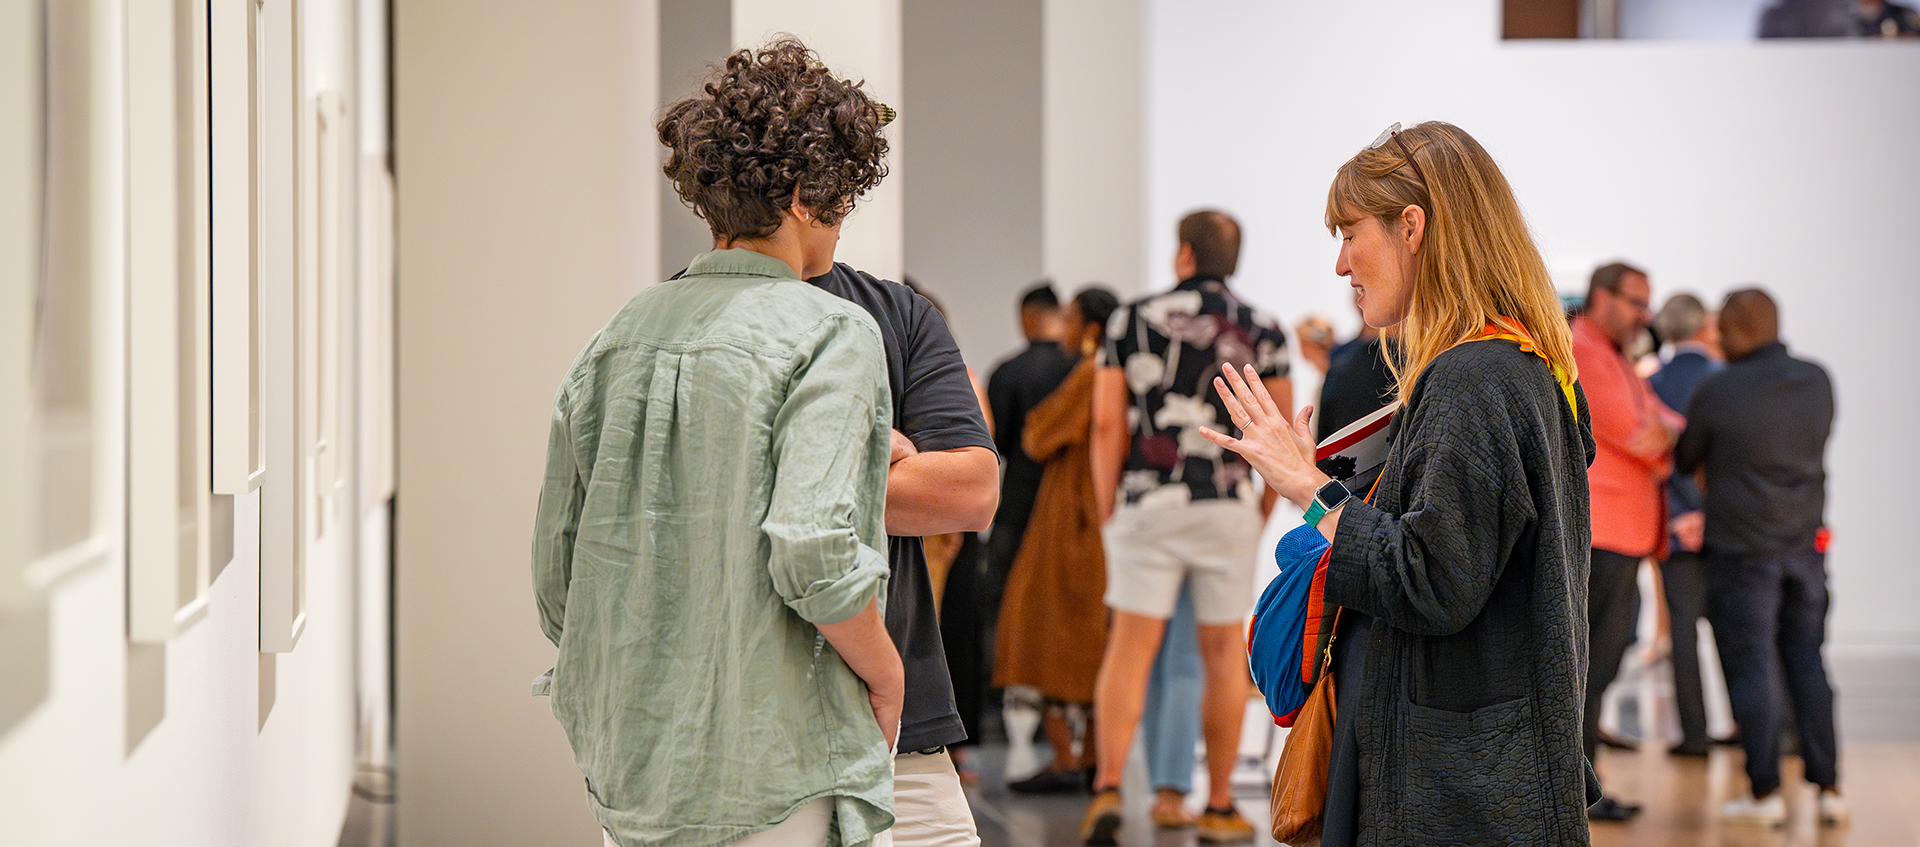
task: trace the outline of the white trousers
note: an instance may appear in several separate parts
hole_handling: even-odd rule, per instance
[[[980,847],[980,839],[960,780],[949,754],[944,751],[937,754],[906,753],[895,757],[895,826],[874,839],[873,847]]]
[[[895,757],[895,826],[875,837],[872,847],[980,847],[980,839],[958,775],[948,752],[933,754],[908,753]],[[821,798],[807,804],[778,825],[735,842],[731,847],[819,847],[826,842],[829,829],[833,824],[833,798]],[[620,847],[608,833],[603,833],[605,847]]]

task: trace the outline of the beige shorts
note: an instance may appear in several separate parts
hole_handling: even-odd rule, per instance
[[[1199,624],[1242,624],[1253,606],[1253,577],[1262,527],[1258,506],[1235,499],[1220,499],[1157,507],[1119,505],[1103,532],[1107,564],[1106,605],[1116,610],[1164,620],[1171,618],[1183,579],[1188,580]]]

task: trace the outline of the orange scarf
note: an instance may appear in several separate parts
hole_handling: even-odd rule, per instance
[[[1487,324],[1478,336],[1470,340],[1505,340],[1517,343],[1522,351],[1533,353],[1547,363],[1560,387],[1574,417],[1578,419],[1577,404],[1572,379],[1565,369],[1548,358],[1518,324],[1510,319],[1501,317]]]

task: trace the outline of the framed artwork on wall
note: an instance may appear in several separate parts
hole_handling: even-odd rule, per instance
[[[46,32],[40,4],[24,2],[0,2],[0,681],[0,738],[44,701],[50,687],[48,607],[44,595],[29,578],[30,565],[48,541],[39,504],[38,439],[42,358],[38,355],[44,322],[48,264],[43,254],[43,235],[47,230],[49,157],[44,89],[48,77]]]
[[[211,0],[208,8],[210,68],[212,311],[212,490],[219,495],[243,495],[258,488],[264,473],[264,446],[261,422],[260,280],[258,264],[258,116],[256,110],[259,93],[255,0]]]
[[[98,226],[95,210],[111,202],[105,180],[95,180],[96,133],[86,94],[93,74],[90,10],[82,4],[52,3],[44,8],[45,153],[43,223],[38,247],[40,264],[31,333],[31,386],[26,408],[30,418],[23,477],[31,492],[26,514],[31,528],[29,582],[46,586],[81,568],[105,562],[111,553],[97,497],[103,440],[98,432],[101,383],[97,371],[103,361],[94,284],[97,269],[115,259],[116,247]]]
[[[288,0],[249,3],[253,17],[254,107],[256,118],[254,192],[257,232],[255,264],[259,296],[260,424],[264,439],[264,473],[260,483],[260,651],[289,653],[296,646],[306,623],[306,454],[302,423],[306,416],[302,401],[298,236],[300,192],[297,154],[303,115],[296,33],[298,6]]]
[[[298,188],[297,287],[299,418],[302,556],[311,557],[311,548],[330,531],[340,481],[338,456],[342,448],[339,422],[341,366],[341,309],[338,159],[339,98],[332,91],[322,91],[305,99],[298,123]]]
[[[28,3],[9,3],[4,6],[5,21],[0,21],[0,60],[6,63],[0,67],[0,258],[0,359],[0,464],[13,468],[34,467],[29,446],[33,404],[31,385],[38,291],[42,277],[40,258],[45,143],[40,105],[42,68],[39,13]],[[25,579],[34,548],[33,485],[29,473],[0,473],[0,615],[9,615],[35,601]]]
[[[313,443],[316,522],[314,536],[324,535],[338,512],[339,495],[344,484],[349,429],[342,424],[346,381],[347,295],[343,267],[347,256],[343,237],[341,145],[346,135],[343,125],[345,118],[341,98],[331,90],[322,90],[312,100],[315,190],[310,208],[318,216],[313,232],[315,294],[318,300],[314,321],[316,332],[316,385],[314,393],[316,424]]]
[[[136,642],[162,642],[205,612],[211,570],[203,518],[209,504],[211,473],[207,448],[210,384],[210,271],[208,165],[208,26],[206,0],[130,4],[125,15],[127,110],[127,504],[128,636]]]
[[[190,188],[182,197],[183,216],[181,269],[182,297],[181,391],[189,397],[181,414],[183,514],[191,512],[195,520],[182,524],[183,532],[193,532],[191,578],[183,582],[183,595],[190,588],[205,594],[232,557],[234,522],[232,497],[214,493],[212,449],[213,409],[212,167],[211,96],[211,0],[175,0],[181,4],[181,43],[191,59],[181,64],[179,77],[183,89],[191,94],[180,102],[181,174]]]

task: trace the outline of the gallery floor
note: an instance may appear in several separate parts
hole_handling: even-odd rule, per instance
[[[1802,783],[1789,789],[1789,823],[1783,831],[1720,826],[1713,814],[1720,801],[1745,787],[1741,754],[1734,748],[1717,747],[1706,759],[1670,757],[1662,748],[1637,751],[1602,750],[1600,766],[1612,791],[1643,806],[1643,812],[1631,822],[1594,824],[1591,832],[1596,847],[1920,847],[1920,740],[1847,742],[1842,753],[1845,792],[1855,814],[1851,827],[1820,829],[1812,819],[1812,794]],[[1075,847],[1086,795],[1031,797],[1009,793],[995,771],[1004,749],[997,746],[982,749],[983,781],[969,792],[984,847]],[[1191,830],[1158,830],[1148,819],[1145,793],[1137,791],[1129,800],[1120,839],[1122,847],[1191,847],[1198,844]],[[1266,819],[1268,802],[1264,787],[1250,786],[1237,789],[1239,810],[1259,827]],[[1791,786],[1798,775],[1798,760],[1788,759],[1786,775]],[[1255,844],[1274,845],[1263,833]]]
[[[1850,827],[1822,828],[1812,819],[1813,793],[1799,778],[1799,761],[1789,756],[1783,767],[1790,813],[1786,829],[1775,831],[1719,825],[1715,813],[1720,803],[1746,787],[1739,748],[1716,746],[1705,759],[1668,756],[1665,742],[1649,742],[1637,750],[1602,749],[1597,765],[1610,793],[1644,808],[1631,822],[1594,824],[1591,835],[1597,847],[1920,847],[1920,660],[1903,658],[1839,660],[1832,665],[1843,741],[1840,763],[1842,787],[1854,814]],[[1087,799],[1085,794],[1034,797],[1013,794],[1005,788],[1006,745],[1002,742],[977,747],[972,754],[981,779],[967,790],[984,847],[1075,847]],[[1198,847],[1192,830],[1158,830],[1148,820],[1145,778],[1136,767],[1129,778],[1121,847]],[[339,847],[391,847],[395,842],[391,801],[355,792]],[[1262,773],[1270,763],[1249,761],[1236,776],[1237,807],[1262,830],[1267,819],[1268,799]],[[1265,729],[1250,727],[1246,738],[1258,739]],[[1262,834],[1255,842],[1263,847],[1276,843]],[[1623,728],[1631,735],[1639,729],[1630,719]],[[1670,709],[1670,703],[1655,703],[1655,710]],[[1197,790],[1191,802],[1196,808],[1202,797]],[[1258,749],[1258,740],[1242,747]]]

